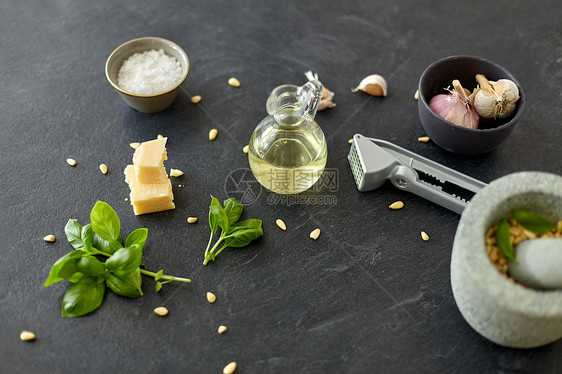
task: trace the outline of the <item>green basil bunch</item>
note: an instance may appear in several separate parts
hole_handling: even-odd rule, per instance
[[[209,208],[209,223],[211,230],[210,238],[205,253],[203,265],[207,265],[209,261],[214,261],[216,256],[222,252],[226,247],[243,247],[247,245],[255,239],[263,235],[262,221],[257,219],[249,219],[242,221],[238,221],[243,211],[243,204],[233,197],[224,201],[222,207],[219,201],[215,197],[211,196],[211,204]],[[211,244],[213,239],[217,233],[219,228],[222,229],[219,238],[211,249]]]
[[[132,298],[143,296],[141,273],[155,278],[157,291],[161,290],[163,284],[172,281],[191,282],[191,280],[163,274],[163,269],[156,273],[139,268],[142,264],[142,250],[148,235],[148,231],[145,227],[134,230],[126,239],[124,246],[120,232],[120,220],[113,208],[104,202],[98,201],[91,210],[90,217],[91,223],[83,226],[74,219],[70,219],[65,226],[65,233],[68,240],[75,250],[65,255],[55,262],[44,285],[47,287],[64,279],[73,283],[67,290],[63,298],[62,307],[62,317],[75,317],[84,315],[93,311],[101,305],[107,286],[116,294]],[[98,260],[97,255],[108,257],[105,262]]]

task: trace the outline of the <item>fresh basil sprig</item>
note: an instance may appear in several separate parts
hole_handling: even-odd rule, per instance
[[[132,298],[143,296],[141,273],[155,278],[157,292],[161,289],[163,284],[173,281],[191,282],[190,279],[164,275],[162,269],[156,273],[140,268],[142,264],[142,249],[147,239],[148,231],[145,227],[134,230],[126,239],[124,247],[120,231],[120,221],[116,213],[111,206],[104,202],[98,201],[93,207],[90,215],[91,223],[83,226],[74,219],[70,219],[65,226],[65,233],[68,240],[75,250],[62,257],[53,264],[44,286],[47,287],[64,279],[73,283],[67,290],[63,298],[62,307],[62,317],[76,317],[84,315],[93,311],[101,305],[107,286],[116,294]],[[103,256],[108,258],[103,262],[94,256]]]
[[[255,239],[263,235],[262,221],[257,219],[249,219],[238,222],[243,210],[243,204],[233,197],[224,201],[222,207],[219,201],[215,197],[211,196],[211,204],[209,208],[209,224],[211,232],[208,244],[205,253],[203,265],[207,265],[209,261],[214,261],[216,256],[222,252],[226,247],[243,247],[247,245]],[[221,231],[219,238],[211,249],[211,244],[218,231],[219,227]]]

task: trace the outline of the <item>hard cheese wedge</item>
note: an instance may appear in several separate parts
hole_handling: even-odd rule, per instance
[[[130,197],[131,204],[133,205],[135,215],[150,213],[173,209],[176,207],[173,201],[172,185],[168,178],[165,183],[152,183],[148,184],[139,182],[136,175],[134,165],[128,165],[125,170],[126,182],[128,183],[131,190]]]
[[[144,184],[165,183],[169,182],[163,163],[167,160],[166,145],[167,138],[161,138],[141,143],[141,144],[135,151],[133,158],[133,162],[137,181]]]

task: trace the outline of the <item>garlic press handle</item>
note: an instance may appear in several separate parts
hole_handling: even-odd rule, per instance
[[[461,215],[467,204],[466,202],[448,194],[437,188],[425,183],[420,183],[416,172],[411,167],[404,165],[398,165],[393,170],[389,179],[394,186],[402,190],[408,191],[433,202]]]

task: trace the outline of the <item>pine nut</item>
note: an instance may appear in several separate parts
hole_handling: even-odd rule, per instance
[[[55,236],[51,234],[46,236],[43,239],[44,241],[49,242],[54,242],[56,238],[55,237]]]
[[[426,143],[430,141],[430,138],[428,136],[424,136],[422,137],[418,137],[418,141],[421,142]]]
[[[348,140],[349,145],[350,144],[353,144],[353,138],[352,138]]]
[[[414,99],[417,100],[419,99],[419,90],[416,90],[414,94]]]
[[[200,102],[202,98],[200,95],[196,95],[191,98],[191,102],[194,104],[196,104]]]
[[[158,307],[154,309],[154,313],[162,317],[167,315],[168,313],[168,309],[165,307]]]
[[[212,141],[216,139],[214,138],[216,138],[218,134],[218,130],[216,129],[211,129],[209,133],[209,140]]]
[[[240,87],[241,83],[240,82],[237,78],[233,77],[232,77],[228,80],[228,84],[233,87]]]
[[[245,145],[247,146],[244,146],[242,150],[244,151],[242,152],[246,154],[249,153],[249,145]]]
[[[187,220],[187,222],[191,224],[196,223],[198,219],[196,218],[198,217],[188,217]]]
[[[25,331],[25,330],[20,333],[20,339],[23,341],[32,341],[36,339],[36,337],[34,333],[29,331]]]
[[[318,229],[313,230],[310,234],[309,236],[314,240],[315,240],[319,237],[320,233],[320,229],[316,228]]]
[[[277,219],[276,222],[277,226],[283,230],[285,231],[286,229],[286,225],[281,219]]]
[[[159,134],[157,135],[157,139],[162,139],[165,137],[163,135]]]
[[[237,367],[237,363],[236,362],[232,362],[230,363],[224,367],[223,372],[223,374],[232,374],[236,371]]]
[[[421,231],[421,236],[424,241],[428,241],[429,239],[429,237],[427,233],[423,231]]]
[[[210,303],[214,303],[216,300],[216,295],[210,292],[207,292],[206,297],[208,302]]]
[[[225,333],[227,331],[227,327],[223,325],[222,325],[218,327],[218,333],[221,334]]]
[[[184,175],[183,171],[179,170],[180,169],[175,169],[171,168],[170,171],[170,176],[175,177],[179,177],[183,175]]]
[[[99,168],[102,174],[107,174],[108,170],[108,168],[106,164],[101,164],[100,163]]]
[[[131,148],[136,149],[142,144],[139,142],[134,142],[129,144]]]
[[[66,161],[70,166],[75,166],[77,164],[76,160],[75,160],[71,158],[67,158]]]
[[[404,207],[404,203],[401,201],[397,201],[393,203],[388,207],[391,209],[395,210],[400,209]]]

